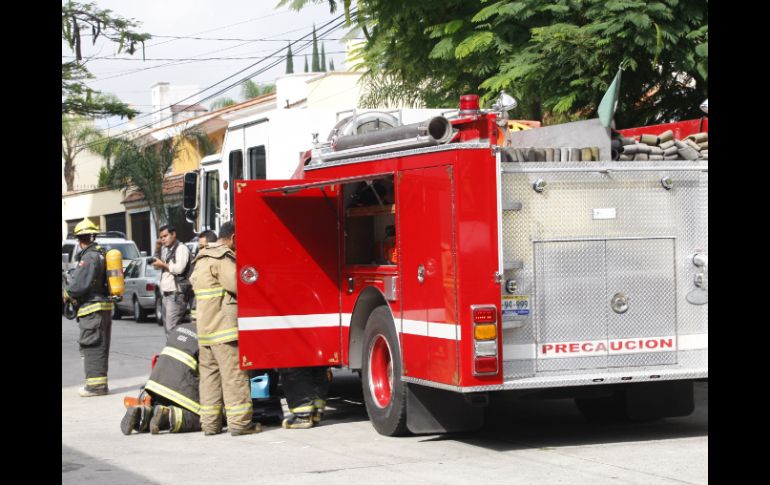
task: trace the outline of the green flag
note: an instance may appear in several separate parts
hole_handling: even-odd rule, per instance
[[[598,115],[603,125],[607,128],[609,128],[614,116],[617,105],[620,89],[620,82],[622,69],[619,69],[616,75],[602,99],[598,108]]]

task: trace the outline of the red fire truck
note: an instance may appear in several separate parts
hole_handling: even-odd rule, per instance
[[[590,154],[565,161],[515,161],[516,136],[506,132],[505,110],[481,112],[477,97],[467,96],[454,118],[435,117],[423,123],[336,138],[315,148],[297,179],[235,181],[240,359],[243,369],[327,366],[360,370],[367,413],[380,434],[435,433],[477,429],[483,424],[484,407],[494,393],[572,397],[587,418],[616,417],[642,419],[687,415],[693,411],[693,381],[708,378],[707,269],[707,161],[609,161],[610,133],[593,122],[526,131],[528,148]]]

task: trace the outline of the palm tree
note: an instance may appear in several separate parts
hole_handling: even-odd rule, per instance
[[[95,145],[97,141],[103,137],[100,131],[93,127],[92,120],[82,116],[62,114],[62,158],[64,162],[64,169],[63,169],[65,181],[68,192],[74,190],[74,180],[76,172],[76,157],[84,151],[97,152]]]
[[[215,110],[219,109],[236,104],[236,101],[231,98],[227,97],[223,97],[215,100],[211,103],[210,108],[211,110]]]
[[[250,80],[246,80],[243,84],[242,89],[242,94],[245,100],[249,100],[275,91],[275,85],[271,84],[263,85],[258,84],[255,82]]]
[[[116,138],[109,141],[104,147],[102,153],[105,158],[112,159],[113,163],[108,176],[107,185],[112,189],[125,189],[133,185],[142,192],[153,216],[157,236],[160,226],[168,222],[168,216],[163,189],[163,184],[166,174],[171,168],[185,142],[190,141],[196,142],[202,155],[213,153],[214,149],[207,136],[200,131],[187,129],[183,131],[177,136],[152,144],[148,144],[136,139],[132,140]]]

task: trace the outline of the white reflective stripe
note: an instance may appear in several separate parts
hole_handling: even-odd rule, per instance
[[[286,315],[280,316],[252,317],[244,317],[238,319],[238,330],[262,330],[285,329],[311,328],[322,327],[340,327],[340,314],[335,313],[333,314]]]
[[[327,328],[341,326],[349,327],[352,315],[347,313],[339,314],[328,314],[291,315],[256,317],[242,317],[238,319],[238,329],[242,331],[258,330],[302,329],[309,328]],[[441,323],[432,323],[421,321],[403,319],[401,333],[453,340],[457,340],[461,338],[460,326],[455,324]]]
[[[348,313],[342,313],[341,316],[341,322],[343,327],[350,327],[350,325],[352,318],[352,314]]]
[[[428,336],[438,338],[453,340],[458,340],[459,326],[454,324],[444,323],[440,323],[428,322]]]
[[[678,337],[678,350],[691,350],[708,349],[708,334],[694,334],[692,335],[682,335]]]
[[[424,321],[418,321],[414,320],[402,319],[402,328],[401,332],[407,334],[413,335],[428,336],[428,322]]]

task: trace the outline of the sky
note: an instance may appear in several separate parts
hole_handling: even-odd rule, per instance
[[[282,49],[284,54],[289,41],[296,40],[312,32],[314,23],[319,29],[319,50],[321,41],[321,26],[343,13],[341,9],[331,15],[327,3],[308,5],[299,12],[283,7],[276,9],[279,0],[125,0],[93,0],[98,8],[112,10],[114,14],[141,22],[137,30],[154,35],[145,45],[145,62],[140,51],[130,55],[126,53],[116,54],[117,45],[101,38],[93,46],[89,36],[83,38],[82,56],[90,58],[86,66],[95,77],[87,83],[91,88],[115,95],[142,113],[133,121],[136,126],[150,122],[150,116],[140,117],[151,112],[150,86],[158,82],[168,82],[174,85],[197,85],[202,90]],[[333,58],[336,70],[344,70],[344,42],[337,41],[348,31],[343,27],[326,35],[325,46],[327,63]],[[271,83],[285,72],[285,60],[278,65],[250,78],[257,83]],[[301,49],[304,41],[293,46],[295,72],[304,72],[304,53],[311,62],[312,45]],[[230,84],[258,70],[276,58],[271,58],[247,70],[228,81],[204,92],[201,97],[213,94]],[[202,102],[206,107],[218,97],[229,97],[237,101],[243,100],[238,86]],[[97,121],[99,128],[126,128],[126,119],[111,118]],[[74,55],[66,43],[62,42],[63,61]],[[169,36],[198,37],[205,39],[176,39]],[[233,57],[250,59],[220,59]],[[237,40],[216,40],[212,39],[241,39]]]

